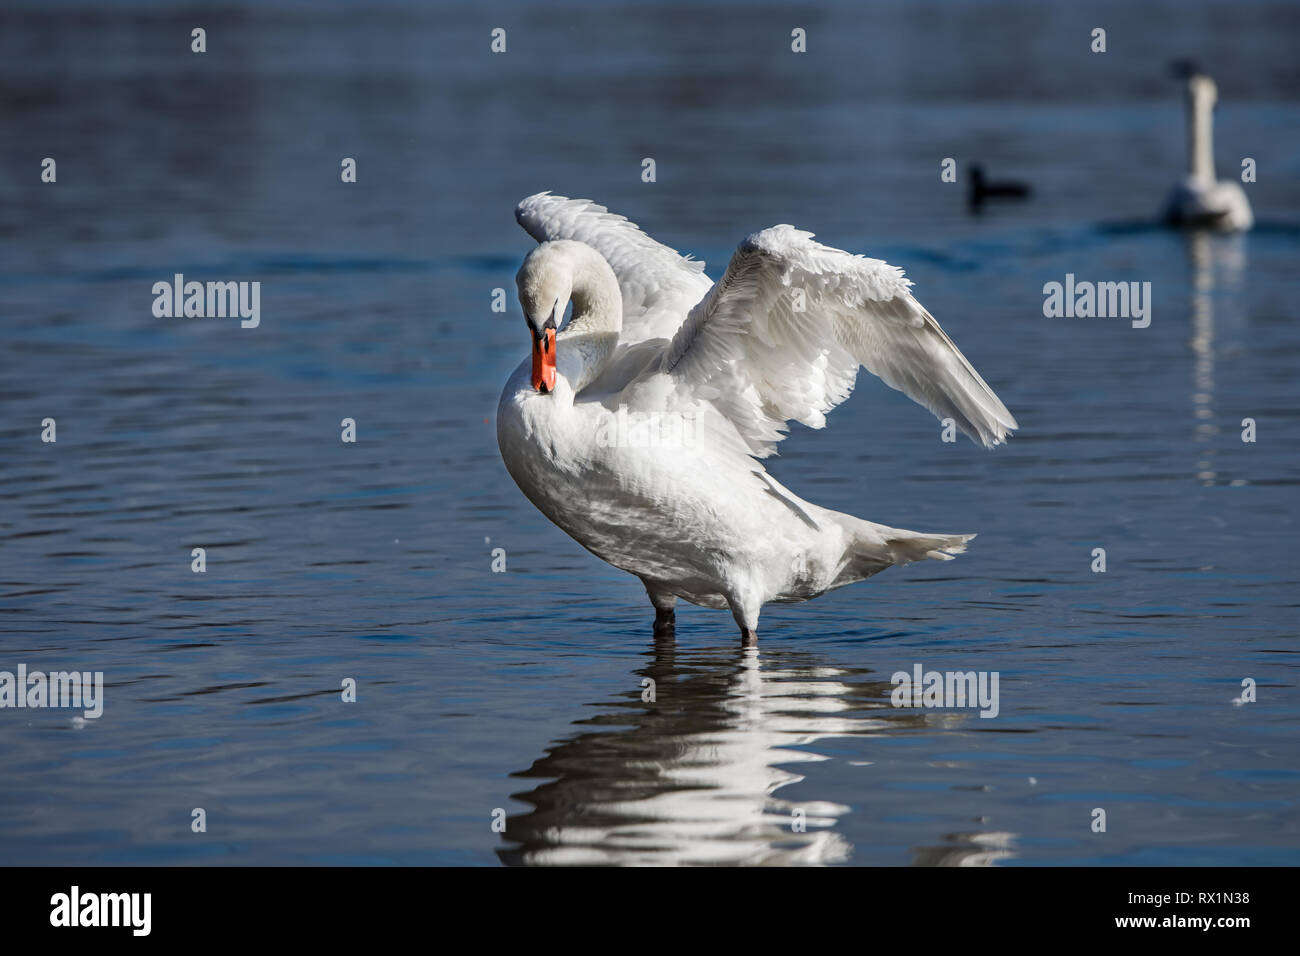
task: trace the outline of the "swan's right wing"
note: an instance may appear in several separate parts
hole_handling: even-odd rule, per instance
[[[658,338],[671,339],[691,309],[707,294],[713,284],[704,273],[704,263],[683,256],[646,235],[636,224],[587,199],[570,199],[544,192],[525,198],[516,208],[517,222],[539,242],[563,239],[578,240],[595,248],[607,261],[617,276],[623,299],[623,329],[620,342],[627,344]]]
[[[812,234],[784,224],[752,235],[739,246],[722,278],[692,312],[665,353],[662,366],[683,393],[712,404],[730,421],[756,458],[772,454],[793,419],[816,429],[825,426],[825,413],[849,397],[861,365],[941,418],[950,418],[969,438],[988,447],[1002,443],[1018,423],[924,307],[909,292],[910,283],[896,267],[814,242]]]

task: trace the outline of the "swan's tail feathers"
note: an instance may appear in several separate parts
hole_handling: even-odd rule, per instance
[[[966,550],[967,543],[977,535],[973,534],[949,535],[935,535],[904,531],[900,532],[891,529],[891,533],[884,541],[895,557],[893,564],[904,564],[927,559],[947,561]]]
[[[849,520],[842,522],[850,532],[849,544],[842,569],[831,587],[837,587],[864,579],[895,565],[901,565],[923,560],[951,560],[954,556],[963,552],[974,534],[926,534],[884,526],[843,515]]]
[[[909,564],[915,561],[949,561],[966,550],[966,544],[975,535],[925,535],[917,531],[907,531],[903,528],[893,528],[844,514],[835,514],[836,518],[848,534],[845,541],[846,547],[839,573],[831,584],[831,588],[840,588],[876,574],[895,564]]]

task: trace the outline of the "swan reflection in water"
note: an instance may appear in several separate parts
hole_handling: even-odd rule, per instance
[[[1195,424],[1195,441],[1198,447],[1196,477],[1203,485],[1210,486],[1220,481],[1214,463],[1215,441],[1220,427],[1216,424],[1215,397],[1216,322],[1215,307],[1219,305],[1221,323],[1226,320],[1232,333],[1238,333],[1244,320],[1243,277],[1246,267],[1245,238],[1240,235],[1216,235],[1204,230],[1195,230],[1188,234],[1187,241],[1192,283],[1190,296],[1191,314],[1191,346],[1194,356],[1192,407]]]
[[[532,766],[513,776],[545,781],[513,797],[534,809],[509,817],[498,856],[508,865],[829,864],[848,860],[854,848],[834,827],[850,806],[812,799],[786,800],[776,792],[806,778],[796,771],[830,759],[807,748],[819,741],[848,736],[876,736],[909,728],[954,726],[967,718],[950,712],[893,710],[887,701],[893,685],[873,672],[822,666],[808,653],[754,649],[681,649],[670,638],[656,640],[646,665],[636,670],[628,691],[595,705],[599,713],[576,722],[591,729],[555,743]],[[916,862],[930,865],[988,864],[1010,854],[1010,833],[948,834],[942,847],[917,848]],[[802,816],[803,833],[793,823]]]

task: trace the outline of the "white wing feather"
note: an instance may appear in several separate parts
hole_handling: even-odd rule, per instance
[[[1002,443],[1018,423],[930,315],[909,293],[910,282],[897,267],[816,243],[812,234],[781,224],[750,236],[739,246],[721,280],[691,312],[665,354],[662,367],[697,398],[712,402],[735,426],[756,458],[773,454],[791,419],[815,428],[824,427],[826,413],[850,395],[861,365],[941,418],[950,418],[973,440],[989,447]],[[803,294],[803,311],[796,311],[797,295]]]
[[[608,261],[618,279],[623,299],[623,329],[619,344],[632,344],[653,338],[672,338],[689,311],[707,294],[712,284],[704,272],[705,263],[687,258],[643,233],[636,224],[587,199],[572,199],[543,192],[524,199],[516,208],[516,217],[521,226],[539,242],[561,239],[579,240],[593,247]]]

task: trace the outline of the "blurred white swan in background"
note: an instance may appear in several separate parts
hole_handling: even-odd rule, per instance
[[[758,460],[774,453],[791,420],[823,428],[826,413],[849,396],[861,365],[988,448],[1001,443],[1018,423],[927,311],[912,296],[900,269],[816,243],[811,234],[784,224],[761,231],[742,242],[721,279],[712,284],[702,267],[647,237],[636,225],[594,203],[541,193],[522,201],[515,215],[539,243],[516,276],[533,355],[519,366],[502,392],[497,419],[498,444],[508,471],[526,496],[554,523],[594,554],[641,579],[656,610],[656,632],[672,630],[676,599],[732,611],[744,642],[753,644],[763,603],[804,601],[890,567],[928,558],[947,560],[964,549],[972,534],[925,534],[884,526],[805,502],[774,479]],[[573,318],[558,330],[570,300]]]
[[[1189,65],[1182,65],[1179,72],[1186,79],[1188,174],[1172,191],[1167,205],[1166,218],[1172,225],[1216,229],[1228,231],[1243,231],[1251,228],[1254,220],[1250,204],[1240,184],[1232,180],[1217,181],[1215,172],[1213,130],[1213,111],[1217,98],[1217,88],[1212,78]]]

